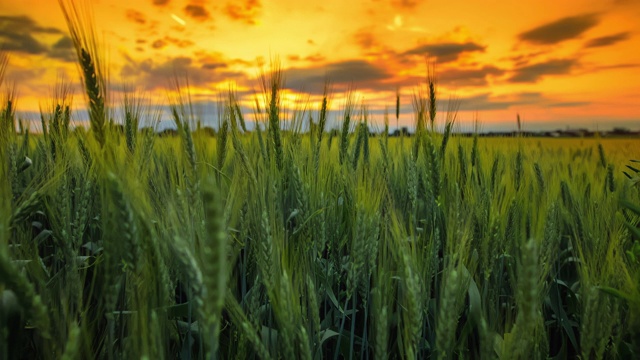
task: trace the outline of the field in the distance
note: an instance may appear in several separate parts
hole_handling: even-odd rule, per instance
[[[404,138],[371,137],[358,116],[345,112],[346,131],[339,134],[282,132],[278,112],[264,113],[263,131],[243,132],[244,120],[231,96],[220,122],[222,130],[213,136],[189,130],[194,126],[180,117],[182,106],[176,105],[178,138],[135,132],[129,123],[123,133],[105,123],[101,133],[68,130],[64,111],[45,114],[46,134],[21,136],[3,126],[1,179],[0,240],[2,349],[4,358],[308,358],[575,358],[628,358],[638,355],[638,260],[633,258],[631,225],[639,218],[621,205],[621,199],[640,204],[639,190],[623,173],[637,156],[638,140],[503,138],[465,138],[430,131],[429,120],[422,117],[418,135]],[[126,124],[142,114],[131,113],[123,119]],[[16,123],[4,111],[3,124]]]

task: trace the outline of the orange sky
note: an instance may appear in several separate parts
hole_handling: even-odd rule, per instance
[[[550,129],[581,126],[604,129],[614,126],[640,127],[640,0],[523,0],[519,1],[405,0],[325,0],[320,2],[248,0],[231,1],[173,0],[95,0],[91,2],[102,47],[108,55],[111,85],[132,84],[145,91],[156,104],[166,103],[166,89],[173,74],[188,73],[195,102],[206,104],[216,101],[216,89],[226,90],[230,82],[235,84],[250,112],[253,90],[261,89],[256,78],[263,66],[277,56],[284,69],[286,84],[293,95],[317,99],[327,75],[333,85],[333,109],[341,109],[341,93],[352,83],[359,101],[364,101],[378,122],[385,106],[393,107],[396,88],[400,87],[403,105],[402,123],[411,124],[411,95],[426,76],[425,57],[436,61],[441,100],[454,96],[461,100],[459,118],[464,131],[476,115],[487,128],[514,129],[516,113],[520,113],[527,127]],[[78,84],[78,73],[67,28],[57,0],[23,0],[2,3],[0,9],[0,44],[11,54],[5,84],[17,83],[19,110],[37,110],[40,103],[45,106],[60,73]],[[82,107],[80,88],[76,85],[76,107]]]

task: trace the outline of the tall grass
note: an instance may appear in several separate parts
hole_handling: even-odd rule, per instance
[[[107,66],[102,61],[105,55],[101,53],[93,25],[95,21],[91,9],[86,3],[82,6],[77,4],[72,0],[59,0],[59,4],[66,20],[76,53],[87,100],[90,122],[93,135],[101,146],[105,145],[105,134],[108,121],[108,110],[107,85],[108,79]]]
[[[348,359],[427,358],[638,358],[639,233],[640,195],[629,151],[639,140],[544,140],[521,137],[493,139],[456,136],[457,102],[453,98],[440,123],[436,106],[438,94],[435,72],[413,97],[415,134],[407,139],[389,137],[389,114],[384,115],[384,133],[370,134],[372,116],[365,104],[356,112],[352,94],[336,109],[326,89],[313,127],[304,107],[290,115],[282,110],[283,72],[277,67],[262,77],[262,98],[256,97],[256,123],[265,127],[249,131],[236,94],[229,90],[216,114],[217,132],[213,137],[199,130],[186,88],[176,87],[180,96],[170,100],[178,137],[138,131],[140,120],[159,116],[127,96],[123,113],[113,121],[124,124],[125,132],[108,125],[104,65],[78,10],[66,2],[62,4],[76,45],[91,116],[90,135],[70,123],[72,104],[66,90],[53,94],[52,107],[41,109],[43,134],[16,133],[15,97],[2,103],[0,156],[0,248],[0,358],[150,358]],[[343,110],[336,139],[326,133],[332,110]],[[401,104],[399,91],[394,114],[398,120]]]

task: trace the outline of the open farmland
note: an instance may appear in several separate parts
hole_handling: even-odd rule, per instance
[[[425,92],[414,94],[415,135],[389,138],[389,121],[394,122],[399,110],[385,116],[380,135],[368,132],[373,119],[349,97],[345,103],[331,102],[326,92],[321,108],[285,114],[280,105],[284,79],[278,69],[264,75],[255,113],[243,113],[232,89],[218,112],[216,134],[200,128],[187,100],[174,99],[171,110],[178,136],[160,136],[152,131],[138,131],[141,121],[159,117],[132,94],[124,102],[122,113],[110,113],[98,58],[80,32],[74,35],[89,108],[90,128],[72,127],[69,93],[61,90],[42,113],[42,133],[33,134],[16,115],[11,93],[0,109],[0,358],[87,359],[547,359],[627,359],[640,357],[640,200],[639,139],[572,139],[456,137],[454,112],[439,117],[434,76],[429,76]],[[337,132],[327,128],[327,115],[331,107],[342,111]],[[249,120],[261,125],[248,132]]]
[[[231,96],[221,119],[221,130],[214,136],[196,131],[182,118],[180,105],[174,109],[180,137],[160,137],[150,132],[121,131],[106,124],[100,137],[93,131],[70,131],[64,110],[45,115],[46,133],[38,135],[8,131],[15,121],[5,103],[2,138],[1,264],[3,293],[3,353],[11,356],[52,358],[198,358],[206,356],[225,358],[425,358],[430,357],[495,358],[600,357],[627,358],[638,351],[638,256],[628,224],[637,224],[637,216],[621,207],[620,199],[640,204],[639,191],[622,172],[638,154],[638,140],[499,138],[464,138],[432,132],[427,124],[416,136],[404,138],[372,137],[360,124],[367,119],[347,107],[343,121],[347,131],[333,137],[318,130],[310,134],[279,130],[284,120],[268,102],[263,131],[247,132]],[[630,302],[603,291],[603,287],[617,289],[632,297]],[[133,122],[140,114],[131,111],[124,120]],[[269,96],[277,96],[277,82]]]

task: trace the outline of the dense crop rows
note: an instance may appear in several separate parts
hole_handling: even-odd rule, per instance
[[[407,358],[565,359],[636,358],[640,355],[640,247],[633,236],[639,217],[640,191],[622,172],[638,177],[629,160],[638,157],[638,140],[552,140],[524,138],[463,138],[452,135],[453,115],[436,131],[436,92],[432,82],[414,98],[416,136],[397,138],[369,134],[367,109],[324,101],[316,113],[297,112],[285,118],[280,109],[281,76],[277,71],[263,78],[263,98],[254,114],[242,114],[232,91],[218,116],[220,130],[213,136],[197,129],[187,103],[176,101],[172,110],[179,137],[160,137],[151,132],[137,132],[138,122],[155,115],[130,97],[116,118],[123,128],[106,120],[105,87],[95,80],[96,54],[77,44],[90,106],[91,130],[71,130],[68,92],[59,91],[48,111],[43,111],[44,134],[15,133],[16,121],[11,97],[0,113],[0,358],[107,358],[111,359],[204,358],[320,359]],[[338,133],[329,133],[325,122],[328,107],[344,109]],[[251,132],[246,131],[245,116],[254,116],[262,126]],[[310,132],[301,133],[311,119],[315,119]]]

